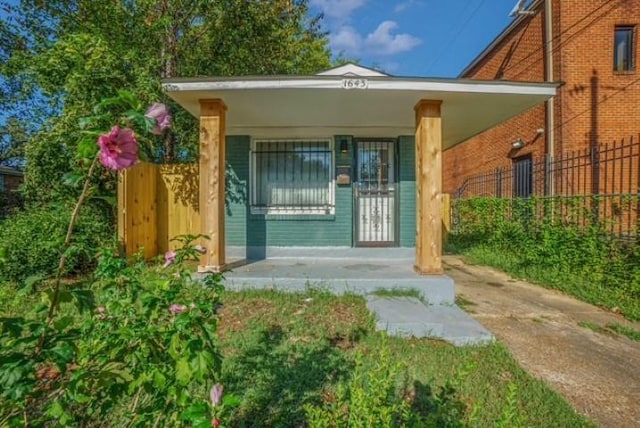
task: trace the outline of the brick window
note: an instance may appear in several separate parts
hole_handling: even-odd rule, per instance
[[[617,72],[626,72],[633,71],[635,67],[634,54],[634,42],[635,28],[632,26],[618,26],[615,28],[614,49],[614,70]]]
[[[533,192],[533,164],[532,157],[530,154],[513,159],[513,176],[514,184],[513,182],[514,196],[520,198],[527,198],[531,196]]]
[[[252,153],[252,213],[279,214],[334,214],[333,170],[333,142],[329,140],[261,140],[253,142]]]

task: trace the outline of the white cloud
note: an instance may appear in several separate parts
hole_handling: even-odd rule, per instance
[[[356,54],[361,52],[363,44],[363,38],[355,29],[349,26],[342,26],[338,31],[330,35],[330,41],[332,49],[337,52],[344,52],[348,54]]]
[[[397,23],[393,21],[383,21],[374,32],[368,34],[364,42],[366,50],[373,55],[393,55],[401,52],[405,52],[410,50],[422,43],[420,39],[407,33],[393,34],[398,27]]]
[[[343,52],[348,56],[361,57],[365,55],[378,56],[376,57],[389,56],[399,53],[409,51],[421,43],[420,39],[407,33],[393,34],[399,25],[393,21],[384,21],[371,33],[364,37],[354,28],[348,25],[344,25],[330,35],[330,41],[332,49],[337,52]]]
[[[403,12],[408,9],[412,6],[416,4],[420,4],[420,2],[416,0],[406,0],[408,1],[401,2],[397,4],[394,8],[394,13],[399,13]]]
[[[367,0],[311,0],[310,5],[319,9],[328,17],[343,21],[347,21],[352,12],[364,5]]]

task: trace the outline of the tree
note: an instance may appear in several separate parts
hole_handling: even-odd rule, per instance
[[[310,74],[331,65],[326,36],[320,29],[321,17],[310,17],[306,0],[103,0],[23,0],[19,1],[0,0],[0,7],[7,15],[0,20],[0,108],[5,111],[5,126],[0,128],[0,162],[3,151],[20,153],[26,142],[26,193],[34,199],[42,198],[41,186],[51,186],[66,171],[73,160],[70,154],[80,138],[77,131],[78,122],[100,99],[111,96],[119,89],[127,89],[145,101],[160,99],[174,108],[174,130],[165,137],[160,136],[147,156],[152,160],[169,162],[193,160],[197,153],[197,128],[194,118],[171,103],[162,92],[160,79],[179,76],[266,74]]]

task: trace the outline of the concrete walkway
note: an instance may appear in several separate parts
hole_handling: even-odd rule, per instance
[[[286,292],[302,292],[310,287],[323,289],[337,294],[352,293],[367,296],[367,306],[375,317],[378,330],[385,330],[392,335],[439,338],[457,345],[480,344],[493,340],[493,336],[466,313],[454,305],[454,281],[446,275],[420,276],[413,269],[415,250],[410,248],[267,248],[265,259],[245,262],[225,273],[224,286],[230,290],[255,289],[271,289]],[[417,291],[420,298],[398,297],[383,297],[375,295],[381,290],[393,290],[393,295],[412,294]]]
[[[426,305],[417,298],[409,297],[390,297],[370,295],[367,298],[367,307],[373,314],[376,320],[376,330],[385,331],[390,335],[404,337],[431,338],[441,339],[457,346],[476,345],[482,345],[493,341],[493,335],[475,320],[455,305]]]
[[[447,274],[455,280],[458,301],[465,301],[464,309],[489,330],[508,347],[519,363],[533,375],[544,380],[567,399],[578,412],[586,415],[604,427],[640,427],[640,343],[620,336],[597,333],[578,324],[589,323],[601,326],[617,323],[640,330],[640,323],[631,323],[620,316],[582,302],[558,292],[515,280],[505,274],[486,267],[466,265],[460,257],[446,256],[444,260]]]

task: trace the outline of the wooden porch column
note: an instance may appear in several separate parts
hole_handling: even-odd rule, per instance
[[[219,272],[225,269],[225,120],[226,104],[220,99],[211,99],[209,100],[200,100],[200,133],[199,180],[199,206],[201,218],[201,233],[206,235],[211,239],[203,240],[202,244],[207,250],[200,260],[201,264],[198,269],[201,272]]]
[[[416,153],[416,234],[416,258],[415,267],[416,271],[423,275],[443,273],[442,264],[442,139],[441,108],[442,100],[422,100],[415,106],[416,120],[416,133],[415,137]]]

